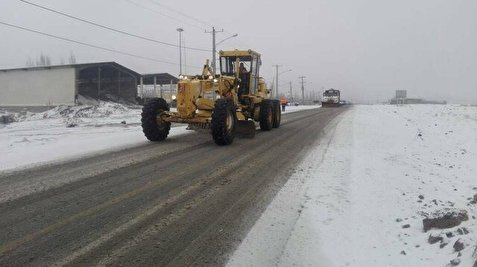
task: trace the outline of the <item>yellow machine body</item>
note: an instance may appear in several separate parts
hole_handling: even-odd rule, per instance
[[[214,74],[207,62],[204,67],[201,75],[181,75],[178,83],[176,99],[177,101],[177,112],[165,112],[161,114],[161,119],[168,122],[191,123],[207,124],[211,122],[211,114],[217,99],[225,98],[233,102],[236,108],[236,118],[240,121],[251,119],[258,121],[259,107],[263,99],[269,98],[269,91],[263,78],[259,77],[259,67],[261,63],[260,54],[251,50],[233,50],[229,51],[220,51],[221,69],[221,74]],[[250,71],[248,75],[240,73],[239,66],[240,62],[246,60],[250,65]],[[240,92],[241,86],[247,88],[246,92]]]

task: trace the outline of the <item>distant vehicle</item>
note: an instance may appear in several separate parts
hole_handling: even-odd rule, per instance
[[[336,107],[340,105],[340,91],[332,88],[331,88],[328,90],[324,91],[322,101],[322,107]]]

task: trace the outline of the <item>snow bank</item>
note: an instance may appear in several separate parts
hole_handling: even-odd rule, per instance
[[[281,112],[284,113],[290,113],[305,110],[320,108],[322,106],[320,105],[301,105],[297,106],[286,106],[285,112]]]
[[[128,106],[116,103],[102,101],[97,105],[59,106],[45,112],[16,114],[16,122],[4,125],[0,124],[0,171],[10,170],[15,168],[24,167],[62,160],[70,160],[91,153],[103,153],[109,150],[115,150],[146,143],[148,142],[144,136],[140,124],[140,117],[141,109],[137,106]],[[170,135],[172,136],[186,133],[185,127],[172,127]]]
[[[328,134],[296,170],[306,170],[290,180],[250,232],[229,262],[230,266],[425,266],[447,266],[453,260],[454,264],[460,261],[460,266],[472,266],[477,255],[473,255],[477,241],[476,204],[471,200],[477,192],[476,166],[477,158],[477,108],[451,105],[415,105],[399,106],[378,105],[374,106],[357,106],[345,114],[332,135]],[[423,228],[423,220],[427,214],[436,214],[447,209],[465,210],[470,218],[449,229],[432,229],[426,232]],[[304,179],[303,194],[287,193],[299,179]],[[430,235],[443,237],[431,245]],[[274,249],[269,246],[279,239],[288,241],[280,242]],[[286,201],[299,198],[302,202],[298,205]],[[293,210],[285,216],[280,210]],[[460,242],[465,246],[458,252]],[[263,250],[267,251],[267,256],[261,255]],[[285,219],[295,216],[296,220]],[[325,147],[323,143],[328,141],[329,145]]]
[[[10,116],[15,123],[0,124],[0,171],[61,160],[69,160],[90,153],[104,152],[113,149],[120,149],[148,142],[144,136],[140,127],[141,113],[141,106],[128,105],[112,102],[99,101],[80,96],[80,102],[90,104],[71,106],[59,106],[41,113],[24,112],[20,113],[10,113],[0,109],[0,115]],[[170,136],[191,133],[185,130],[186,126],[180,126],[171,128]],[[287,108],[286,114],[307,109],[318,108],[319,106],[295,106]]]

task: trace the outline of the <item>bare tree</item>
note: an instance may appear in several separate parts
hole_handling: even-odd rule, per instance
[[[35,64],[32,59],[33,58],[29,57],[26,62],[25,64],[27,67],[31,67],[35,66]]]
[[[76,64],[77,62],[76,58],[73,52],[71,50],[70,52],[70,56],[68,62],[69,60],[69,64]]]
[[[25,64],[27,67],[42,66],[49,66],[53,63],[50,62],[52,62],[50,57],[41,53],[39,57],[35,60],[34,60],[30,57],[27,59]]]
[[[36,66],[47,66],[51,65],[51,60],[49,56],[45,55],[42,53],[39,58],[39,59],[36,60]]]

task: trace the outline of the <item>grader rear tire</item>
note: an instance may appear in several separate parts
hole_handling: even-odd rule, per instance
[[[162,141],[166,139],[169,133],[171,124],[170,122],[164,122],[157,116],[165,111],[169,111],[169,107],[167,103],[164,99],[160,98],[155,98],[149,100],[144,104],[141,115],[141,120],[142,124],[143,132],[148,140],[153,141]]]
[[[269,131],[272,129],[273,125],[273,110],[274,106],[272,101],[268,100],[263,100],[260,106],[260,127],[262,131]]]
[[[281,104],[278,100],[274,100],[276,101],[273,101],[273,106],[274,110],[273,115],[273,120],[272,127],[275,128],[279,128],[281,121]]]
[[[224,99],[220,99],[216,101],[212,114],[211,126],[213,141],[218,145],[222,146],[231,144],[233,142],[235,135],[235,130],[237,122],[234,105],[230,102]]]

